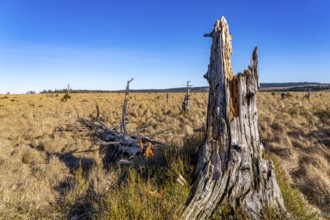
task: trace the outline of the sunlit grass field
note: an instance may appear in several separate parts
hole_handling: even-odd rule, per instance
[[[203,128],[205,124],[208,93],[191,93],[191,107],[188,113],[181,113],[183,93],[169,93],[168,103],[165,93],[130,93],[128,120],[128,131],[146,124],[150,125],[143,133],[150,133],[170,128],[171,132],[154,137],[171,145],[149,159],[137,158],[131,167],[112,167],[105,169],[102,159],[104,155],[97,147],[90,136],[84,130],[80,131],[77,119],[77,111],[82,118],[87,118],[91,115],[96,115],[96,103],[100,109],[101,120],[111,128],[120,124],[124,97],[124,93],[105,93],[103,94],[70,94],[71,98],[65,101],[62,94],[12,95],[0,95],[0,219],[65,219],[69,218],[80,219],[86,218],[105,219],[178,219],[185,201],[189,195],[198,148],[203,141]],[[282,100],[280,94],[273,92],[259,92],[258,97],[258,109],[261,138],[265,148],[265,156],[274,160],[279,182],[287,207],[293,218],[300,219],[320,218],[330,212],[330,92],[315,92],[311,101],[306,97],[306,93],[290,93],[290,96]],[[182,185],[176,181],[180,174],[187,180],[188,184]]]

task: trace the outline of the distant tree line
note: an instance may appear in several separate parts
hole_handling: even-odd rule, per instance
[[[148,89],[134,90],[130,90],[131,93],[159,93],[178,92],[186,92],[186,87],[182,87],[182,88],[160,89]],[[126,91],[124,90],[70,90],[70,93],[123,93]],[[67,89],[61,89],[59,90],[57,89],[53,90],[44,90],[39,93],[67,93]],[[193,92],[206,92],[208,91],[208,87],[195,87],[190,89]]]
[[[281,92],[302,92],[315,91],[319,91],[330,90],[330,85],[314,85],[310,86],[300,86],[288,88],[275,88],[265,90],[261,89],[262,93],[264,91],[270,92],[274,91]]]
[[[316,85],[320,85],[320,83],[314,82],[289,82],[287,83],[260,83],[260,87],[262,88],[279,87],[297,87],[301,86]]]
[[[303,82],[305,83],[261,83],[261,87],[260,91],[315,91],[330,90],[330,84],[310,83]],[[130,90],[131,93],[165,93],[186,92],[186,87],[179,87],[181,88],[159,89],[148,89]],[[70,93],[124,93],[126,90],[93,90],[81,89],[75,90],[69,89]],[[46,93],[67,93],[68,89],[56,89],[54,90],[44,90],[40,92],[41,94]],[[209,87],[191,87],[190,90],[192,92],[208,92]]]
[[[41,94],[48,93],[67,93],[68,90],[66,89],[57,89],[53,90],[44,90],[40,92]],[[70,90],[70,92],[74,92],[72,91]]]
[[[315,86],[310,86],[298,87],[294,87],[286,90],[289,91],[319,91],[328,90],[330,89],[330,85],[317,85]]]
[[[117,91],[100,90],[69,90],[71,94],[72,93],[104,93],[119,92]],[[68,90],[66,89],[57,89],[53,90],[44,90],[40,92],[41,94],[58,93],[67,93]]]

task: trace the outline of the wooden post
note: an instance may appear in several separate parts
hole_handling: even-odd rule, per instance
[[[258,75],[258,51],[256,47],[252,53],[251,63],[245,71],[233,76],[230,57],[232,52],[231,39],[226,19],[224,17],[216,21],[213,32],[204,36],[212,37],[211,57],[207,72],[204,76],[209,84],[209,97],[206,130],[206,139],[200,151],[198,163],[196,169],[196,179],[189,199],[183,211],[183,219],[208,219],[216,207],[221,206],[229,207],[232,212],[243,211],[252,219],[261,219],[264,209],[268,208],[281,209],[285,210],[283,199],[277,183],[272,162],[263,159],[263,147],[260,141],[257,120],[256,92],[259,88]]]

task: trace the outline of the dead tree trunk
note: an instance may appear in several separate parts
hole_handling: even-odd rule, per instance
[[[128,110],[129,94],[129,85],[133,78],[127,82],[127,84],[124,102],[123,106],[122,121],[118,126],[110,128],[104,123],[101,120],[100,112],[98,104],[96,102],[96,111],[97,115],[95,117],[91,115],[90,120],[81,118],[76,108],[78,120],[84,127],[75,129],[81,131],[85,128],[87,128],[89,138],[93,136],[94,144],[100,146],[100,151],[105,155],[103,161],[106,168],[111,164],[115,162],[119,164],[131,164],[133,159],[137,156],[141,154],[146,158],[152,157],[156,151],[157,151],[168,144],[151,138],[159,134],[167,132],[171,132],[171,130],[164,130],[142,135],[138,134],[150,125],[146,124],[127,133],[126,122],[126,118]],[[82,152],[88,152],[92,150],[88,150]],[[121,128],[121,132],[117,131]]]
[[[131,80],[127,81],[127,84],[125,93],[125,97],[123,107],[122,119],[121,128],[121,132],[123,132],[125,136],[127,135],[126,122],[126,118],[128,109],[129,93],[129,87],[130,81],[131,83],[134,79],[133,77]]]
[[[187,112],[189,110],[190,104],[190,87],[189,82],[191,81],[187,81],[187,90],[184,100],[182,104],[182,112]]]
[[[254,49],[249,68],[236,76],[232,74],[230,57],[232,52],[231,39],[226,19],[223,17],[215,23],[214,31],[204,36],[212,37],[211,55],[208,70],[204,77],[209,81],[209,98],[206,131],[206,138],[200,152],[196,172],[197,177],[190,197],[183,212],[183,219],[205,219],[209,217],[217,206],[225,206],[235,213],[239,210],[245,212],[250,218],[259,219],[266,208],[285,209],[283,199],[277,183],[272,162],[263,159],[263,147],[259,138],[257,119],[256,93],[259,87],[258,76],[258,55],[257,48]]]
[[[312,100],[312,94],[311,90],[309,90],[308,95],[308,99],[311,100]]]
[[[70,84],[68,84],[67,89],[67,95],[69,95],[70,88]]]

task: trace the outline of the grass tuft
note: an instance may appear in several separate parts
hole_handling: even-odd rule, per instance
[[[309,220],[315,219],[316,220],[320,218],[319,214],[315,212],[312,212],[310,207],[302,195],[298,188],[294,187],[290,182],[286,174],[280,164],[280,163],[276,157],[269,154],[265,154],[265,159],[273,161],[273,163],[277,180],[279,186],[284,200],[285,206],[287,210],[291,216],[290,219]],[[269,216],[273,216],[271,212],[268,212],[267,215]],[[271,219],[273,218],[268,218]]]
[[[94,217],[98,219],[180,219],[181,212],[185,201],[187,200],[191,188],[190,184],[196,160],[197,150],[202,140],[202,136],[196,135],[185,140],[185,144],[182,148],[178,148],[172,145],[166,148],[155,157],[147,160],[140,160],[136,161],[133,167],[123,168],[118,171],[120,177],[115,185],[103,198],[100,202],[96,204],[96,212]],[[178,175],[182,175],[186,180],[187,184],[182,185],[177,182]]]

